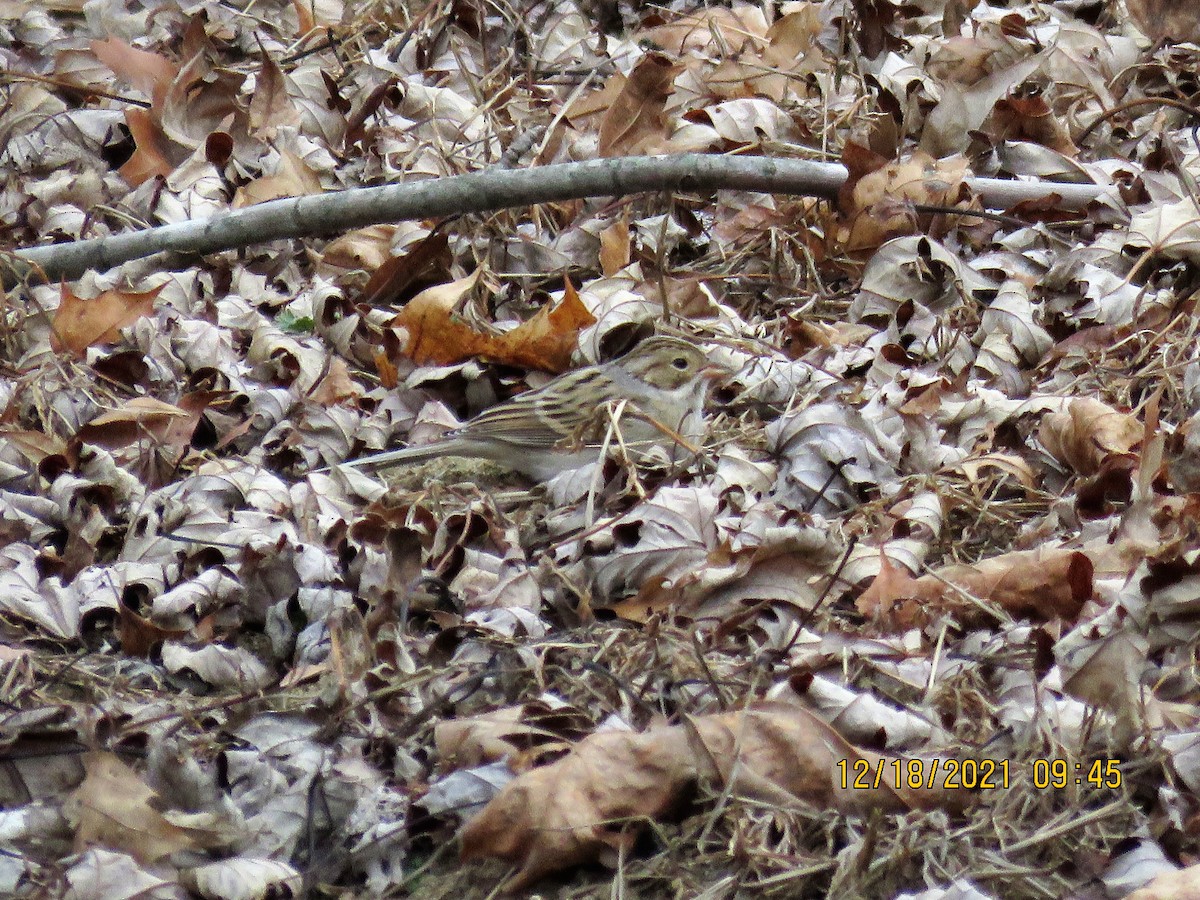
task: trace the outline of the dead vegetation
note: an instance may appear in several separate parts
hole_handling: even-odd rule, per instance
[[[51,285],[9,258],[0,340],[0,895],[36,897],[492,896],[505,890],[560,897],[1187,897],[1195,894],[1200,775],[1197,661],[1200,357],[1196,350],[1197,231],[1194,20],[1181,5],[1128,2],[1140,33],[1108,5],[839,2],[720,6],[474,2],[0,2],[0,218],[6,250],[120,235],[335,190],[657,153],[842,162],[849,176],[835,200],[726,189],[575,199],[384,224],[194,257],[152,257]],[[373,478],[335,464],[403,442],[424,442],[492,404],[665,329],[686,335],[733,374],[713,395],[704,452],[685,463],[634,466],[621,457],[534,486],[494,467],[451,458]],[[971,188],[979,177],[1093,183],[1097,199],[1084,210],[1049,196],[991,210]]]

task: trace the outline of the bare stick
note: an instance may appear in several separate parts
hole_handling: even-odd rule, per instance
[[[15,250],[3,275],[5,287],[37,270],[50,280],[77,278],[89,269],[103,271],[132,260],[164,252],[202,254],[234,249],[273,240],[333,234],[374,224],[495,210],[581,198],[618,196],[657,191],[687,192],[732,189],[830,198],[834,196],[848,175],[840,164],[762,157],[683,154],[670,156],[612,158],[518,170],[493,169],[471,174],[276,200],[202,220],[181,223],[98,239]],[[967,182],[987,206],[1004,208],[1022,200],[1053,198],[1064,209],[1079,209],[1104,193],[1102,186],[1046,182],[1023,182],[978,178]]]

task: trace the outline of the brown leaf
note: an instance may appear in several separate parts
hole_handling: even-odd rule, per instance
[[[6,444],[17,449],[23,457],[35,463],[39,463],[47,457],[65,453],[67,449],[66,443],[59,437],[42,432],[16,429],[0,429],[0,436]]]
[[[303,37],[317,27],[314,11],[314,4],[303,0],[292,0],[292,4],[293,8],[297,14],[298,22],[297,37]]]
[[[985,123],[985,129],[990,139],[997,143],[1002,140],[1028,140],[1050,148],[1072,159],[1078,155],[1078,149],[1071,139],[1068,129],[1050,107],[1045,97],[1041,95],[1023,96],[1018,93],[999,99]]]
[[[579,331],[595,321],[582,302],[571,283],[567,280],[564,298],[555,307],[545,306],[533,318],[514,329],[498,336],[478,332],[454,315],[459,301],[478,283],[479,271],[472,275],[454,282],[425,290],[406,305],[393,322],[406,330],[410,338],[404,351],[419,365],[447,365],[478,357],[509,365],[552,372],[563,372],[569,367],[571,354],[576,345]]]
[[[793,96],[805,97],[811,94],[805,75],[829,69],[829,63],[823,50],[817,41],[822,29],[819,7],[810,4],[781,16],[771,26],[767,35],[768,43],[760,61],[752,57],[741,64],[745,70],[746,85],[755,95],[768,97],[785,104]]]
[[[961,203],[967,197],[964,179],[968,173],[967,160],[960,156],[936,160],[920,150],[907,159],[889,162],[851,141],[844,147],[842,160],[849,173],[846,181],[839,190],[838,203],[841,225],[837,230],[837,242],[850,253],[875,249],[890,238],[923,230],[928,227],[929,214],[918,214],[911,205],[958,206],[968,210],[975,202]]]
[[[630,74],[622,90],[605,115],[600,126],[598,156],[609,157],[653,152],[666,136],[665,105],[673,90],[673,83],[680,70],[667,56],[659,53],[646,54]]]
[[[148,658],[152,650],[167,640],[178,639],[186,635],[186,631],[164,628],[134,612],[126,603],[122,602],[119,605],[119,617],[118,632],[121,648],[124,653],[135,657]]]
[[[454,312],[458,304],[478,283],[481,270],[477,270],[470,275],[458,280],[426,289],[412,299],[392,321],[392,325],[404,328],[409,336],[404,352],[419,365],[443,365],[457,363],[476,355],[484,337],[455,316]]]
[[[150,437],[157,445],[181,449],[189,444],[205,404],[190,404],[194,408],[188,409],[146,397],[137,397],[118,409],[99,415],[80,428],[76,435],[76,440],[112,449],[127,446]]]
[[[360,396],[364,391],[350,376],[348,365],[341,357],[331,356],[328,370],[311,392],[311,399],[324,406],[329,406],[344,400]]]
[[[154,177],[166,178],[175,168],[167,154],[167,139],[149,111],[131,107],[125,111],[126,122],[135,144],[135,152],[119,169],[120,175],[131,185],[135,187]]]
[[[787,702],[761,701],[739,712],[697,717],[689,721],[703,748],[695,755],[702,769],[711,766],[717,770],[718,784],[739,797],[758,800],[785,808],[805,803],[859,815],[874,808],[887,812],[937,808],[961,809],[963,798],[942,787],[938,778],[914,790],[905,781],[890,757],[851,745],[826,722],[802,707]],[[854,769],[865,769],[873,774],[868,787],[857,784]],[[706,777],[712,777],[712,770],[701,772]],[[875,781],[875,772],[885,773]]]
[[[442,764],[452,768],[466,768],[517,757],[535,746],[545,755],[567,748],[560,736],[549,730],[527,721],[532,705],[512,706],[473,716],[462,717],[441,722],[435,726],[434,741]]]
[[[900,7],[884,0],[853,0],[852,5],[856,13],[858,41],[865,59],[874,59],[887,50],[895,50],[904,45],[904,40],[900,34],[902,22]]]
[[[1033,550],[1014,551],[985,559],[973,565],[953,565],[916,579],[894,568],[886,558],[875,581],[855,602],[862,614],[883,619],[899,629],[922,625],[942,613],[950,613],[959,622],[977,622],[987,614],[979,607],[979,600],[995,604],[1014,616],[1043,621],[1054,619],[1074,621],[1093,592],[1093,565],[1088,556],[1076,550],[1046,547]]]
[[[663,817],[686,801],[697,779],[708,779],[734,796],[761,801],[783,808],[805,805],[862,813],[869,809],[900,812],[916,808],[961,808],[962,799],[936,781],[930,788],[896,790],[891,773],[900,771],[891,758],[852,747],[817,717],[797,705],[768,701],[739,712],[695,717],[681,725],[652,727],[643,733],[603,732],[588,736],[557,762],[525,772],[507,785],[462,832],[462,859],[493,856],[518,863],[521,869],[503,888],[518,891],[549,873],[597,859],[608,852],[628,849],[635,839],[638,819]],[[890,774],[861,788],[852,782],[856,766]]]
[[[152,806],[158,796],[139,777],[114,754],[106,752],[91,752],[84,757],[86,778],[70,797],[71,816],[77,823],[74,846],[77,852],[95,844],[130,854],[141,862],[152,863],[181,849],[197,849],[196,843],[186,831],[170,823]]]
[[[1146,721],[1153,715],[1158,701],[1141,682],[1141,674],[1148,665],[1146,640],[1142,637],[1125,631],[1118,631],[1103,638],[1092,641],[1082,651],[1091,655],[1063,681],[1063,690],[1091,706],[1110,711],[1116,715],[1118,727],[1130,740],[1146,728],[1161,727],[1162,721]]]
[[[721,6],[700,8],[695,12],[671,17],[665,21],[659,20],[636,34],[637,39],[647,41],[673,55],[680,56],[702,50],[715,40],[719,40],[723,48],[740,50],[748,45],[748,49],[755,50],[765,41],[767,23],[759,7],[740,4],[733,8]]]
[[[390,94],[394,93],[397,81],[394,76],[378,83],[370,92],[364,100],[360,102],[346,121],[344,140],[344,147],[348,149],[358,144],[364,144],[374,131],[366,126]],[[349,112],[352,107],[348,101],[341,97],[336,84],[323,72],[327,89],[331,95],[329,101],[332,106],[344,114]]]
[[[999,478],[1014,479],[1030,492],[1037,487],[1038,479],[1033,467],[1023,458],[1015,454],[996,452],[986,453],[963,460],[955,468],[963,473],[970,484],[985,484]]]
[[[495,856],[520,863],[521,869],[504,887],[515,891],[552,872],[597,859],[605,850],[629,849],[637,835],[623,827],[622,820],[665,815],[680,799],[684,790],[696,777],[696,762],[689,748],[689,736],[682,727],[661,726],[640,734],[610,731],[591,735],[558,761],[525,773],[508,784],[462,832],[462,859]]]
[[[490,360],[520,367],[551,372],[561,372],[569,368],[573,350],[577,345],[579,332],[596,321],[583,303],[578,293],[569,279],[564,279],[565,288],[562,300],[554,306],[545,305],[529,320],[516,328],[489,341],[483,353]]]
[[[53,320],[51,342],[52,347],[57,350],[65,349],[81,357],[90,346],[100,343],[112,343],[119,340],[119,329],[132,323],[141,317],[153,314],[155,300],[164,286],[142,293],[114,290],[109,290],[90,300],[75,295],[64,283],[61,287],[61,301]]]
[[[178,65],[160,54],[135,48],[119,38],[110,38],[105,40],[92,41],[90,45],[93,54],[119,78],[126,80],[138,90],[152,98],[155,119],[161,110],[163,100],[178,71]]]
[[[1120,412],[1095,399],[1085,397],[1071,401],[1065,412],[1047,414],[1042,419],[1038,433],[1039,441],[1054,458],[1081,475],[1091,475],[1099,471],[1102,461],[1110,455],[1128,453],[1141,443],[1144,428],[1134,416]]]
[[[856,600],[856,608],[863,615],[874,620],[885,620],[895,627],[901,629],[909,628],[915,623],[922,623],[926,620],[920,610],[920,605],[910,602],[922,598],[922,589],[919,585],[919,580],[915,578],[902,566],[893,563],[887,554],[880,552],[880,570],[871,583]]]
[[[604,114],[611,109],[627,83],[627,78],[619,73],[605,80],[601,89],[581,96],[571,104],[565,117],[575,125],[580,125],[585,120],[595,116]]]
[[[261,45],[261,66],[255,84],[255,89],[250,105],[249,114],[250,126],[268,140],[273,139],[279,126],[297,125],[300,121],[300,115],[287,92],[287,83],[283,72]]]
[[[381,385],[387,389],[394,389],[399,383],[399,373],[397,368],[388,358],[386,352],[380,351],[373,358],[380,381]]]
[[[376,266],[362,266],[375,269],[363,291],[362,301],[373,306],[400,302],[408,297],[410,293],[441,282],[449,275],[451,260],[448,238],[444,233],[434,232],[398,256],[390,256],[390,241],[383,260]]]
[[[334,611],[328,618],[328,626],[330,634],[330,671],[322,677],[321,692],[323,696],[351,697],[356,686],[375,662],[372,642],[367,633],[366,624],[360,611],[355,606]]]
[[[321,193],[323,189],[318,176],[302,159],[290,151],[281,149],[278,168],[274,175],[261,177],[238,189],[232,204],[234,210],[280,198],[304,196]]]
[[[1130,14],[1144,34],[1157,42],[1169,39],[1178,43],[1193,43],[1200,42],[1200,22],[1194,2],[1190,0],[1128,0],[1127,7]]]
[[[374,271],[392,260],[391,251],[391,243],[396,231],[396,226],[389,224],[378,224],[349,232],[331,241],[325,248],[320,260],[327,265],[349,270],[361,270]]]
[[[600,232],[601,247],[599,257],[603,274],[607,277],[613,276],[629,264],[631,257],[629,222],[627,216],[624,215]]]
[[[739,622],[762,611],[762,604],[773,600],[797,610],[813,609],[821,594],[821,576],[829,572],[836,561],[834,543],[822,530],[799,527],[780,531],[758,545],[735,550],[724,544],[701,549],[681,533],[664,530],[651,540],[657,550],[665,550],[672,541],[680,552],[679,565],[643,579],[636,594],[607,607],[621,618],[643,623],[661,615],[721,621],[721,628],[735,630]],[[636,546],[629,547],[631,558],[649,557]],[[671,506],[689,515],[683,506],[672,501]]]
[[[822,27],[818,6],[806,6],[779,16],[770,26],[759,7],[742,4],[732,8],[712,7],[672,18],[638,33],[638,39],[648,41],[677,57],[683,57],[681,65],[694,67],[696,58],[707,47],[717,48],[719,62],[706,61],[703,78],[706,89],[716,98],[766,97],[781,102],[810,93],[804,75],[829,68],[822,49],[816,42]]]
[[[161,122],[164,132],[172,141],[192,151],[204,146],[212,133],[218,129],[235,133],[243,131],[248,123],[240,101],[241,88],[246,76],[230,69],[214,69],[209,61],[209,54],[201,49],[185,63],[171,84],[162,101]]]

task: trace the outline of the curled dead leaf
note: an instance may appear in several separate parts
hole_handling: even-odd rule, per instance
[[[1101,401],[1085,397],[1071,401],[1064,412],[1049,413],[1043,417],[1038,433],[1038,438],[1049,453],[1059,462],[1081,475],[1091,475],[1099,471],[1102,461],[1111,455],[1129,453],[1141,443],[1144,429],[1134,416],[1116,410]]]
[[[458,303],[478,283],[478,271],[466,278],[425,290],[407,304],[393,322],[407,330],[409,337],[405,352],[420,365],[447,365],[478,357],[508,365],[557,373],[567,370],[580,330],[596,322],[571,283],[567,280],[563,299],[554,306],[545,306],[529,320],[501,335],[486,334],[476,330],[457,317],[454,311]]]
[[[998,452],[984,454],[964,460],[957,467],[965,476],[970,483],[977,484],[985,483],[995,478],[1011,479],[1016,481],[1024,488],[1031,491],[1037,488],[1038,480],[1032,466],[1023,458],[1014,454]]]
[[[950,614],[959,622],[977,622],[981,617],[988,618],[986,604],[994,604],[1012,616],[1043,620],[1059,619],[1073,621],[1093,592],[1093,565],[1088,556],[1076,550],[1046,547],[1033,550],[1015,551],[982,560],[974,565],[956,565],[944,567],[929,575],[915,578],[885,558],[880,573],[856,601],[856,606],[863,615],[884,621],[899,629],[921,626],[942,614]]]
[[[969,173],[967,160],[960,156],[937,160],[920,151],[905,159],[890,162],[851,142],[843,151],[843,162],[850,174],[837,195],[842,224],[837,233],[837,243],[852,253],[875,249],[891,238],[924,230],[920,225],[923,215],[913,210],[913,204],[971,207],[965,185],[965,179]]]
[[[169,142],[151,113],[143,109],[131,108],[125,111],[126,122],[135,145],[135,152],[121,167],[119,171],[122,177],[135,187],[154,177],[166,178],[175,168],[168,151]]]
[[[190,442],[200,418],[211,396],[204,391],[182,398],[179,406],[146,397],[134,398],[116,410],[101,414],[79,429],[75,437],[77,441],[103,446],[110,449],[126,446],[148,438],[161,446],[182,450]]]
[[[808,804],[855,813],[876,809],[898,812],[918,808],[961,808],[963,794],[945,789],[945,776],[915,790],[888,775],[857,786],[847,771],[900,772],[892,758],[853,747],[811,712],[790,703],[762,702],[742,711],[694,717],[681,725],[653,727],[641,734],[609,731],[591,735],[558,761],[523,773],[507,785],[462,832],[462,859],[495,856],[518,863],[522,867],[503,889],[520,890],[546,875],[632,846],[638,819],[664,817],[684,802],[697,779],[711,779],[735,796],[785,807]]]

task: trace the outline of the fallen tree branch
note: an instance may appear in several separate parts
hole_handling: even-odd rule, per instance
[[[848,175],[840,164],[762,157],[684,154],[671,156],[614,158],[517,170],[492,169],[472,174],[275,200],[202,220],[179,223],[111,237],[15,250],[3,280],[6,287],[37,272],[50,281],[77,278],[89,270],[107,270],[128,261],[166,252],[201,254],[223,251],[275,240],[335,234],[374,224],[495,210],[573,199],[616,196],[659,191],[705,191],[729,189],[832,198]],[[987,207],[1004,209],[1020,201],[1051,198],[1063,209],[1081,209],[1105,191],[1101,186],[1050,182],[1023,182],[973,177],[967,183]]]

